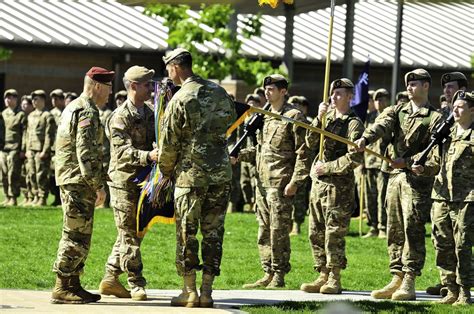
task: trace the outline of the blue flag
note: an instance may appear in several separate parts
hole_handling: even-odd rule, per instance
[[[363,71],[362,71],[354,88],[354,95],[350,105],[358,117],[364,122],[366,118],[367,114],[369,98],[369,75],[370,59],[365,64]]]

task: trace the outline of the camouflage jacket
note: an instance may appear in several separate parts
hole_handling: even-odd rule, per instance
[[[334,180],[341,180],[346,182],[349,177],[349,182],[353,182],[353,169],[363,163],[363,153],[355,152],[350,152],[347,145],[338,141],[332,139],[328,137],[324,137],[324,148],[323,161],[325,165],[324,170],[325,174],[321,176],[317,176],[315,172],[315,166],[319,159],[319,153],[316,157],[311,168],[311,179],[326,182],[334,182]],[[362,122],[351,109],[340,117],[336,117],[336,109],[330,109],[326,115],[326,125],[325,130],[348,139],[354,141],[361,137],[364,127]],[[306,143],[312,150],[319,151],[320,133],[308,131],[306,137]],[[319,118],[315,118],[312,123],[313,126],[321,128],[321,122]]]
[[[457,136],[457,124],[452,127],[451,138],[446,141],[443,145],[440,170],[435,179],[431,197],[436,200],[441,200],[451,202],[474,202],[474,134],[474,123],[472,123],[470,129],[464,131],[461,135]],[[429,162],[425,167],[425,171],[434,175],[439,168],[429,166]],[[433,152],[438,153],[439,151],[436,147]]]
[[[203,79],[198,76],[190,76],[183,84],[180,90],[173,96],[164,113],[159,142],[159,158],[158,162],[160,170],[165,176],[174,176],[178,187],[193,187],[221,184],[231,180],[232,172],[227,147],[226,131],[236,119],[236,115],[233,102],[223,88],[212,82]]]
[[[59,126],[60,119],[61,117],[62,111],[55,107],[54,108],[50,110],[50,112],[54,119],[55,123],[55,127]],[[51,148],[54,154],[55,147],[54,143],[53,145]],[[56,130],[55,128],[55,138],[56,136],[57,128]]]
[[[112,111],[108,108],[104,110],[99,109],[99,114],[100,122],[104,131],[103,138],[104,138],[104,142],[102,147],[103,155],[103,162],[104,166],[107,165],[107,169],[110,161],[110,142],[108,138],[105,133],[106,126],[108,126],[109,121],[108,121],[111,117]]]
[[[391,143],[386,150],[386,154],[390,159],[403,158],[408,168],[412,165],[415,159],[414,156],[425,149],[429,143],[431,134],[438,124],[441,118],[441,116],[431,105],[427,104],[414,113],[412,109],[412,102],[406,103],[386,108],[377,118],[373,125],[366,129],[363,135],[367,144],[374,143],[377,139],[387,136],[389,133],[391,137]],[[406,169],[392,169],[387,162],[383,162],[382,170],[391,173],[396,173],[406,171]]]
[[[56,128],[55,122],[53,117],[49,111],[40,111],[36,109],[30,113],[27,119],[26,144],[26,150],[46,153],[50,154],[53,147],[54,143]]]
[[[309,173],[310,153],[308,148],[305,143],[305,138],[306,130],[286,121],[277,119],[266,115],[264,118],[263,130],[259,132],[257,137],[258,145],[253,147],[242,150],[239,155],[239,160],[250,162],[255,159],[256,161],[256,169],[260,180],[264,187],[276,187],[280,188],[284,187],[291,182],[295,184],[299,187],[303,184]],[[286,117],[303,122],[307,122],[302,112],[286,102],[278,113]]]
[[[99,112],[94,102],[85,95],[81,93],[80,97],[70,103],[63,112],[60,121],[57,132],[56,142],[55,169],[56,181],[58,185],[75,184],[85,184],[95,191],[104,185],[104,174],[102,168],[102,159],[103,131],[99,119]]]
[[[13,110],[7,107],[2,113],[3,120],[4,120],[5,133],[5,137],[4,151],[25,151],[25,143],[23,143],[23,134],[26,130],[26,121],[27,121],[25,113],[21,109],[19,105]]]
[[[367,149],[368,148],[380,154],[384,154],[390,142],[392,134],[388,133],[374,142],[367,145]],[[382,166],[382,160],[375,156],[364,152],[364,164],[366,169],[376,169],[380,170]],[[380,114],[376,111],[368,114],[365,123],[365,128],[369,128],[373,123],[374,125],[375,120]]]
[[[108,124],[110,139],[110,160],[108,174],[111,181],[108,184],[113,187],[125,189],[128,188],[137,188],[137,183],[133,182],[149,163],[148,154],[153,148],[153,143],[155,140],[155,131],[154,114],[145,104],[143,107],[143,117],[139,112],[137,108],[128,98],[120,107],[116,108],[111,117]]]

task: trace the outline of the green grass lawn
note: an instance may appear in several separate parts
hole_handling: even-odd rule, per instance
[[[50,271],[55,258],[62,225],[62,212],[60,208],[47,207],[41,208],[31,208],[15,207],[13,208],[0,208],[0,288],[13,288],[43,290],[48,290],[53,287],[55,275]],[[260,278],[263,274],[260,266],[256,242],[257,232],[257,223],[254,214],[250,213],[227,214],[221,276],[215,281],[215,289],[240,289],[243,284]],[[342,273],[342,282],[344,290],[370,290],[382,288],[390,279],[385,241],[377,238],[361,239],[358,235],[358,221],[353,219],[347,241],[348,268]],[[179,289],[182,284],[181,280],[176,274],[174,262],[175,254],[175,238],[174,225],[155,224],[142,243],[142,253],[144,265],[144,274],[148,282],[148,288],[159,289]],[[98,209],[95,214],[94,229],[90,254],[81,280],[87,289],[97,289],[104,272],[104,266],[116,237],[112,209]],[[315,277],[311,252],[307,237],[307,224],[305,223],[302,236],[291,238],[292,251],[291,258],[292,271],[286,277],[287,289],[299,289],[302,282],[312,281]],[[427,258],[422,277],[417,278],[416,289],[421,290],[438,281],[439,276],[435,266],[433,249],[427,228]],[[320,308],[324,303],[309,302],[291,306],[299,311],[313,312]],[[277,307],[252,307],[245,310],[260,313],[277,310]],[[367,312],[371,302],[365,304]],[[364,231],[368,230],[364,223]]]

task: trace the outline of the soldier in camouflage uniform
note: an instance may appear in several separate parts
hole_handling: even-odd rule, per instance
[[[56,283],[52,295],[52,303],[86,303],[99,301],[100,296],[85,291],[81,286],[79,277],[82,273],[90,248],[93,224],[94,206],[96,201],[100,201],[106,196],[103,187],[105,176],[102,167],[102,133],[97,105],[102,105],[107,102],[111,89],[114,73],[98,67],[93,67],[87,73],[84,79],[84,90],[80,97],[68,105],[62,115],[58,129],[56,141],[56,178],[60,189],[63,211],[63,229],[56,260],[53,266],[53,270],[57,275]]]
[[[1,171],[3,188],[6,199],[5,205],[10,206],[17,206],[17,199],[20,194],[20,185],[21,181],[17,179],[21,176],[21,166],[24,155],[23,134],[26,129],[26,115],[21,109],[18,103],[18,95],[16,90],[10,89],[4,92],[5,107],[6,107],[2,113],[2,117],[4,122],[4,143],[3,150],[1,153]]]
[[[342,291],[340,279],[340,271],[346,268],[347,261],[345,253],[345,236],[348,231],[355,195],[354,169],[363,162],[363,153],[348,151],[347,145],[329,138],[324,137],[324,152],[322,161],[318,155],[314,160],[311,169],[311,177],[313,181],[310,196],[309,236],[315,264],[313,268],[321,274],[314,282],[302,284],[301,290],[312,293],[338,294]],[[353,141],[359,138],[364,130],[363,123],[350,108],[350,102],[353,96],[353,83],[346,77],[332,82],[330,87],[331,103],[331,108],[328,112],[329,104],[321,103],[318,112],[318,117],[314,119],[312,125],[321,128],[322,116],[326,115],[326,123],[325,130]],[[308,132],[306,136],[306,145],[315,150],[319,150],[320,133]]]
[[[448,288],[447,295],[438,302],[445,304],[463,305],[472,304],[470,289],[474,283],[472,264],[472,248],[474,240],[474,187],[473,183],[474,169],[474,93],[467,93],[459,90],[452,98],[452,105],[455,123],[451,130],[450,138],[443,145],[441,163],[441,169],[435,180],[431,196],[434,201],[432,211],[432,236],[436,252],[436,264],[441,274],[441,283]],[[438,171],[438,165],[427,162],[425,167],[417,166],[416,170],[422,174],[435,175]],[[434,155],[440,151],[435,148]],[[437,158],[433,158],[435,163]]]
[[[151,162],[157,160],[157,150],[152,148],[155,138],[154,113],[144,104],[151,96],[154,86],[151,80],[155,72],[142,66],[131,66],[124,75],[123,81],[128,93],[127,100],[113,112],[108,125],[110,137],[110,161],[108,173],[110,180],[108,184],[110,189],[111,205],[114,211],[114,215],[117,232],[117,237],[111,253],[107,260],[105,274],[99,286],[99,293],[106,295],[112,295],[122,298],[131,298],[137,301],[143,301],[148,298],[145,290],[146,280],[142,274],[143,268],[140,247],[142,239],[137,236],[137,209],[140,192],[140,187],[134,181]],[[120,282],[118,278],[122,273],[127,273],[131,292],[127,291]]]
[[[21,190],[24,196],[24,199],[22,203],[19,204],[22,206],[26,206],[30,204],[34,197],[32,191],[31,182],[27,178],[28,171],[27,170],[28,163],[26,161],[26,157],[25,154],[21,160],[22,167],[21,165]],[[25,114],[26,120],[30,113],[34,111],[32,100],[30,95],[24,95],[21,99],[21,109]],[[23,133],[22,146],[22,151],[26,151],[26,127]]]
[[[257,171],[259,175],[256,192],[257,216],[259,227],[258,238],[257,240],[261,264],[265,273],[264,277],[253,283],[244,285],[245,288],[265,287],[269,289],[285,287],[284,277],[291,270],[290,259],[291,248],[289,234],[292,224],[293,200],[298,189],[302,187],[308,175],[309,163],[309,152],[304,142],[305,130],[283,120],[265,116],[263,130],[259,134],[257,140],[259,145],[240,151],[239,160],[244,161],[256,160]],[[281,75],[275,74],[264,78],[264,86],[267,101],[271,104],[271,111],[299,121],[304,122],[306,117],[300,111],[284,101],[288,88],[288,81]]]
[[[446,73],[441,76],[441,85],[445,94],[441,95],[445,97],[444,106],[442,102],[440,109],[437,111],[441,113],[443,120],[446,120],[452,112],[452,100],[455,93],[459,90],[466,91],[468,86],[467,78],[463,73],[459,72],[449,72],[451,73]],[[440,283],[436,284],[436,285],[428,287],[426,290],[427,293],[433,295],[441,295],[445,296],[447,292],[447,288]]]
[[[64,92],[60,89],[54,89],[50,94],[51,102],[53,107],[50,112],[54,119],[56,128],[59,124],[60,118],[63,111],[65,107],[65,99]],[[61,204],[59,187],[57,186],[54,172],[55,166],[54,167],[55,153],[55,145],[53,145],[51,149],[51,153],[52,155],[51,159],[50,176],[50,191],[54,196],[54,200],[51,206],[57,206]]]
[[[55,131],[56,128],[54,119],[50,112],[45,110],[46,93],[42,90],[36,90],[31,95],[35,109],[28,117],[26,137],[26,154],[28,166],[28,170],[27,177],[31,184],[34,197],[33,201],[28,205],[39,206],[45,206],[49,191],[49,177],[51,157],[51,151],[54,143]]]
[[[370,228],[369,232],[363,238],[375,237],[386,238],[386,222],[387,218],[385,204],[386,191],[388,180],[388,174],[381,171],[382,160],[370,154],[364,154],[364,165],[366,186],[364,190],[367,217]],[[381,88],[374,92],[374,111],[368,114],[365,123],[366,129],[374,123],[376,118],[389,106],[389,92],[385,89]],[[383,155],[391,139],[391,134],[387,134],[367,147],[378,153]]]
[[[159,157],[158,162],[160,170],[165,177],[175,177],[176,241],[176,265],[178,273],[184,280],[184,286],[181,294],[170,301],[172,306],[192,306],[213,307],[212,288],[214,277],[220,275],[226,206],[229,199],[231,176],[231,166],[227,149],[226,132],[236,118],[233,101],[222,87],[193,74],[192,69],[192,56],[187,50],[179,48],[172,51],[163,58],[168,73],[175,85],[181,85],[181,89],[172,98],[165,111],[159,144]],[[201,292],[199,298],[196,288],[196,271],[203,269]],[[202,266],[199,260],[199,243],[196,236],[200,225],[202,240],[201,246]]]
[[[392,134],[392,144],[387,151],[388,157],[394,160],[389,164],[384,162],[381,169],[390,173],[387,191],[387,225],[388,251],[390,259],[390,271],[393,276],[392,281],[382,289],[371,292],[373,297],[379,299],[408,300],[415,300],[415,278],[420,275],[424,264],[426,252],[425,245],[425,224],[428,220],[431,204],[428,200],[430,195],[434,177],[418,177],[411,170],[415,155],[423,150],[428,144],[430,140],[430,135],[440,121],[441,115],[428,103],[428,93],[431,82],[431,77],[425,69],[417,69],[405,75],[405,82],[410,99],[409,103],[398,105],[385,109],[372,126],[365,131],[363,137],[356,142],[360,149],[382,137],[388,133]]]

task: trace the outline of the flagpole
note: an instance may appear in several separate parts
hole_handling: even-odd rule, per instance
[[[329,97],[329,79],[330,75],[331,55],[332,42],[333,28],[334,16],[335,4],[335,0],[331,0],[331,9],[329,25],[328,42],[326,58],[325,75],[324,87],[323,92],[323,102],[327,104]],[[322,132],[320,136],[319,161],[323,161],[324,151],[324,135]],[[324,129],[326,125],[326,114],[323,114],[322,119],[322,129]]]

